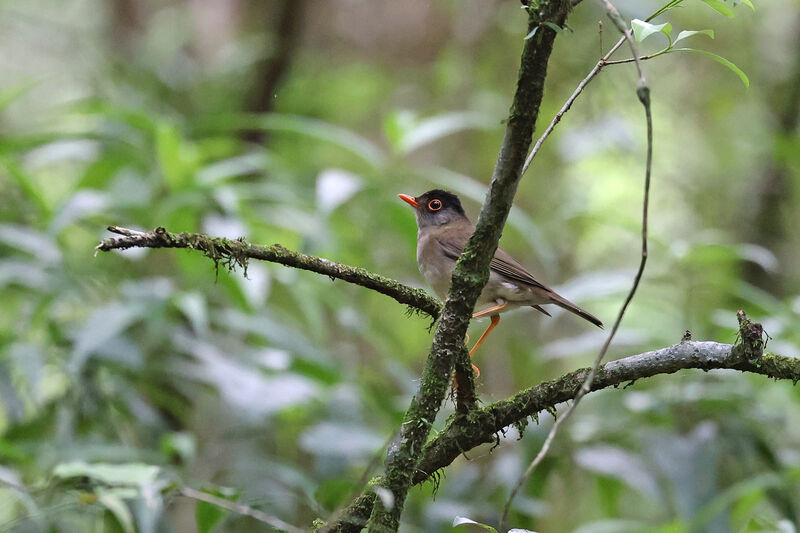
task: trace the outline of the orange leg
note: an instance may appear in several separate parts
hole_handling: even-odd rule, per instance
[[[491,323],[489,326],[479,339],[475,345],[470,351],[470,357],[472,357],[479,347],[484,341],[491,331],[496,327],[500,320],[499,314],[495,314],[491,316]],[[498,312],[505,308],[508,302],[501,300],[498,301],[502,302],[497,305],[480,311],[473,314],[473,318],[477,318],[489,314]],[[480,372],[477,366],[473,364],[472,367],[476,375],[480,376]]]
[[[491,324],[479,339],[475,345],[470,351],[469,355],[472,357],[475,352],[491,331],[499,323],[500,319],[499,313],[491,316]],[[502,302],[497,305],[480,311],[473,314],[471,318],[478,318],[492,313],[496,313],[506,307],[507,303],[508,302],[500,300]],[[472,364],[472,368],[476,376],[480,376],[480,370],[476,365]],[[469,343],[469,336],[467,335],[466,343]],[[458,384],[456,380],[455,385],[456,389],[458,388]]]
[[[484,341],[491,331],[496,327],[500,320],[499,313],[491,316],[491,323],[489,326],[479,339],[475,345],[470,351],[470,357],[472,357],[479,347]]]
[[[507,304],[507,302],[503,300],[498,300],[502,302],[495,306],[473,313],[472,318],[478,318],[501,310],[505,308]]]

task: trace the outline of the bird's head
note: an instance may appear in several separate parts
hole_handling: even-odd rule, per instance
[[[455,194],[439,189],[434,189],[416,197],[403,194],[397,195],[403,200],[414,207],[418,228],[422,229],[427,227],[444,225],[452,222],[468,220],[466,216],[459,199]]]

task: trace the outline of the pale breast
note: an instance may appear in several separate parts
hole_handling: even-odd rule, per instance
[[[441,247],[434,237],[427,235],[419,235],[417,246],[417,260],[419,269],[428,284],[440,299],[444,300],[448,294],[451,280],[452,272],[456,262],[445,256]]]

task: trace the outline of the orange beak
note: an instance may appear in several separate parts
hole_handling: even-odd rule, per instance
[[[412,206],[412,207],[417,208],[419,207],[419,204],[414,197],[404,194],[398,194],[398,197]]]

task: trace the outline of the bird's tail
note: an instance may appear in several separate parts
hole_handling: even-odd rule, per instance
[[[597,326],[603,329],[603,323],[596,317],[573,303],[553,292],[549,294],[552,303],[566,310],[575,314]]]

